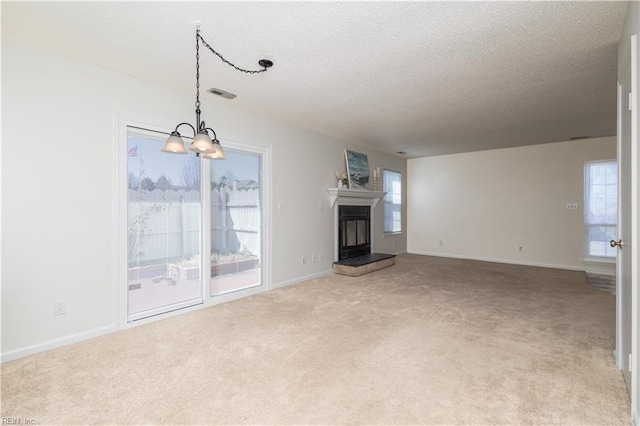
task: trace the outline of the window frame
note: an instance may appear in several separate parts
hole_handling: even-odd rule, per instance
[[[198,279],[200,291],[199,295],[193,298],[181,300],[173,303],[158,306],[148,309],[131,313],[129,312],[130,306],[130,300],[128,290],[129,279],[127,279],[127,288],[123,290],[127,293],[125,310],[127,323],[132,323],[137,321],[146,320],[153,317],[171,312],[185,309],[203,304],[205,300],[205,295],[202,284],[205,279],[202,272],[206,270],[201,261],[199,266]],[[127,157],[128,157],[128,138],[130,134],[134,134],[140,137],[148,137],[157,141],[159,149],[164,144],[163,140],[167,134],[165,131],[149,126],[144,127],[142,126],[127,124],[125,130]],[[201,183],[198,189],[199,193],[199,231],[198,256],[202,257],[202,245],[201,236],[203,233],[203,213],[204,209],[203,198],[203,193],[204,185]],[[199,162],[199,174],[202,182],[202,169],[204,160],[200,157]],[[124,207],[128,212],[129,205],[129,201],[127,196]],[[123,166],[128,177],[128,165],[124,164]],[[125,222],[128,230],[128,218]]]
[[[269,255],[267,248],[271,238],[270,231],[265,222],[268,218],[268,201],[266,195],[268,191],[266,170],[268,170],[268,164],[265,164],[268,159],[269,150],[261,147],[237,143],[238,142],[225,141],[224,146],[225,152],[234,152],[240,154],[246,154],[255,156],[259,158],[260,169],[259,173],[260,187],[259,197],[260,213],[259,223],[260,269],[260,283],[255,285],[235,289],[215,294],[211,294],[211,275],[205,286],[206,296],[209,298],[215,298],[222,299],[231,297],[235,294],[252,293],[267,290],[267,285],[271,280],[266,278],[269,272],[269,265],[267,261]],[[211,210],[207,209],[209,232],[206,234],[210,237],[205,238],[208,252],[210,254],[213,243],[211,237],[213,219],[211,215]],[[211,168],[210,168],[208,182],[211,183]],[[209,187],[208,194],[210,196],[213,190]],[[211,264],[207,263],[206,268],[210,269]],[[210,197],[206,204],[211,205]],[[210,163],[207,165],[210,167],[216,163]],[[268,289],[272,289],[270,285]]]
[[[618,218],[616,213],[615,223],[593,222],[589,222],[588,217],[591,204],[591,184],[590,180],[591,173],[590,166],[597,164],[603,164],[610,163],[616,166],[616,177],[618,177],[617,163],[617,159],[605,159],[603,160],[595,160],[585,161],[583,171],[583,253],[584,259],[592,259],[598,261],[615,261],[617,254],[615,250],[613,255],[596,255],[590,253],[590,244],[591,239],[588,238],[589,230],[593,228],[608,227],[613,227],[617,233],[617,225]],[[619,189],[618,185],[618,181],[616,178],[616,186],[615,193],[617,198]],[[617,204],[618,200],[616,198],[616,210],[619,206]]]
[[[263,210],[262,215],[263,236],[262,241],[263,252],[261,261],[263,266],[262,277],[263,282],[260,286],[212,297],[206,292],[206,283],[202,273],[203,299],[202,303],[162,313],[133,321],[129,321],[127,313],[127,264],[127,228],[128,224],[127,207],[127,187],[128,183],[127,166],[127,133],[129,128],[168,136],[172,130],[149,122],[148,117],[140,119],[116,112],[114,116],[114,131],[116,142],[114,146],[115,172],[114,211],[112,226],[117,236],[114,242],[113,272],[115,277],[115,284],[113,288],[114,305],[113,314],[113,331],[123,330],[227,302],[267,291],[274,288],[271,265],[273,241],[273,233],[270,225],[271,215],[273,174],[272,159],[272,145],[255,141],[243,142],[227,139],[221,139],[221,144],[227,149],[251,152],[262,156],[262,178],[263,182],[262,199]],[[210,194],[208,189],[201,192],[202,209],[201,216],[201,230],[208,229],[210,225],[210,210],[206,208],[210,201]],[[201,166],[201,182],[210,182],[209,167]],[[201,236],[201,253],[210,252],[210,240]],[[211,264],[205,264],[206,256],[201,256],[203,271]],[[188,135],[184,137],[185,142],[191,139]]]
[[[383,235],[399,235],[403,233],[402,213],[403,209],[402,190],[402,172],[394,170],[383,168],[382,173],[382,191],[386,193],[383,197]],[[400,184],[400,191],[398,195],[400,197],[400,201],[401,202],[397,203],[400,214],[399,223],[399,230],[387,230],[386,227],[386,205],[388,204],[396,205],[396,203],[390,202],[387,201],[387,194],[393,195],[393,193],[386,190],[385,181],[386,183],[385,176],[386,173],[393,173],[398,175]],[[393,218],[391,222],[395,222]]]

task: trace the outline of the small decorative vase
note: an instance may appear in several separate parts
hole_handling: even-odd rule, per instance
[[[337,183],[337,188],[340,189],[344,188],[344,185],[342,181],[340,180],[338,180]]]

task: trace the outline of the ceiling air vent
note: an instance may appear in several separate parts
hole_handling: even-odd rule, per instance
[[[236,98],[236,95],[232,93],[224,91],[225,90],[214,88],[212,88],[208,90],[208,92],[222,97],[226,99],[232,99]]]

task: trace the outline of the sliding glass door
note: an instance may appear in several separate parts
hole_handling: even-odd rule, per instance
[[[126,321],[131,322],[198,304],[210,304],[260,291],[266,275],[264,261],[265,219],[264,198],[264,162],[269,150],[237,144],[224,143],[226,160],[203,160],[193,154],[175,155],[160,152],[167,136],[160,131],[146,130],[132,124],[126,127],[126,159],[127,163],[126,228],[127,269],[126,282]],[[216,297],[234,292],[238,294],[216,299]],[[124,186],[124,172],[121,177]]]
[[[211,273],[210,295],[214,296],[262,285],[262,219],[263,215],[262,200],[263,189],[262,156],[257,153],[229,149],[225,148],[226,160],[209,162],[211,181]]]
[[[127,320],[131,321],[201,303],[203,298],[200,261],[201,210],[200,159],[192,155],[168,155],[160,151],[167,136],[128,128],[127,135],[127,173],[128,177],[127,218],[128,277],[127,282]]]

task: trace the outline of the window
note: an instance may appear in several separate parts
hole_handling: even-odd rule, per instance
[[[126,166],[119,170],[119,216],[119,270],[120,283],[126,290],[121,293],[122,317],[128,323],[198,305],[212,305],[215,297],[225,295],[224,300],[261,292],[265,285],[264,278],[269,266],[265,261],[269,258],[263,249],[267,244],[263,224],[267,219],[263,202],[268,190],[264,185],[269,150],[235,143],[225,143],[226,161],[204,160],[193,155],[173,155],[160,152],[168,134],[162,130],[146,129],[133,124],[125,124],[117,156]]]
[[[128,264],[127,319],[131,321],[184,307],[202,303],[200,256],[200,236],[201,232],[200,217],[201,206],[200,161],[196,156],[170,155],[160,152],[166,136],[129,128],[127,134],[127,211],[128,215],[127,226]]]
[[[399,233],[402,231],[401,210],[402,203],[401,190],[401,173],[387,170],[383,170],[383,189],[386,193],[384,200],[384,233]]]
[[[609,241],[616,238],[617,230],[617,165],[615,161],[585,162],[585,196],[584,209],[585,255],[589,257],[616,257],[616,249],[610,246]]]
[[[209,161],[211,180],[211,274],[210,294],[214,296],[258,286],[262,283],[262,219],[263,214],[262,201],[262,156],[257,153],[229,149],[225,147],[226,161]]]

